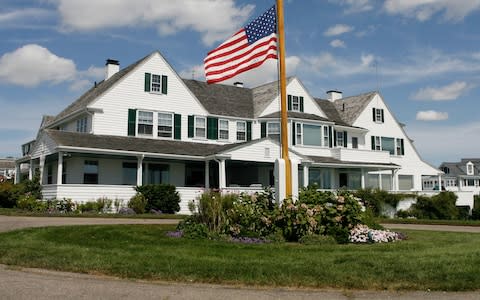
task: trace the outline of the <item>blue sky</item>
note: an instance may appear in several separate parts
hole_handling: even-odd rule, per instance
[[[406,130],[422,157],[428,162],[438,166],[442,161],[456,161],[464,157],[479,157],[480,141],[480,32],[480,0],[300,0],[284,0],[288,75],[298,77],[314,97],[324,97],[327,90],[334,89],[343,91],[345,97],[378,89],[399,121],[407,125]],[[202,64],[206,53],[234,33],[249,21],[269,8],[275,1],[223,0],[218,1],[196,0],[173,1],[169,0],[99,0],[93,1],[71,0],[0,0],[0,156],[20,156],[20,144],[35,138],[42,115],[54,115],[72,102],[96,81],[103,80],[105,59],[110,58],[119,60],[122,68],[158,49],[182,77],[204,80]],[[270,62],[261,68],[236,77],[250,87],[276,79],[275,62]]]

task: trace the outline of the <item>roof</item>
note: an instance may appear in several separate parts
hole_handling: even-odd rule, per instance
[[[360,95],[348,97],[336,100],[334,102],[335,107],[338,113],[342,120],[348,124],[352,125],[364,110],[369,103],[378,92],[368,92]]]
[[[47,125],[60,120],[72,114],[80,111],[87,108],[88,105],[94,101],[101,95],[136,67],[143,62],[153,54],[158,52],[153,52],[136,62],[123,69],[116,73],[108,79],[97,83],[75,101],[67,107],[52,119],[48,120],[50,121]]]
[[[343,161],[339,160],[332,157],[316,156],[308,156],[308,158],[312,160],[314,163],[321,164],[333,164],[337,165],[354,166],[366,166],[379,167],[399,168],[400,166],[396,164],[390,163],[367,162]]]
[[[252,89],[253,101],[254,117],[258,117],[266,108],[279,94],[279,84],[278,80],[273,82],[269,83],[256,87]],[[287,77],[287,86],[293,79],[293,77]]]
[[[326,115],[328,119],[335,122],[336,124],[344,126],[351,126],[345,122],[341,117],[335,106],[331,101],[315,98],[314,99],[321,109]]]
[[[252,95],[252,90],[247,88],[238,87],[229,85],[217,84],[208,84],[205,82],[194,80],[182,79],[186,85],[211,115],[231,116],[245,118],[253,118],[254,114]]]
[[[14,169],[15,167],[15,160],[13,159],[0,159],[0,169]]]
[[[288,118],[302,119],[311,120],[325,121],[329,121],[331,120],[318,116],[318,115],[300,112],[289,111],[287,112]],[[260,119],[273,118],[280,118],[281,116],[281,112],[279,111],[263,116],[259,117]]]
[[[446,176],[471,176],[473,175],[467,175],[467,168],[466,166],[468,162],[472,162],[474,165],[473,172],[474,170],[473,176],[479,176],[480,176],[480,159],[476,158],[470,159],[465,158],[467,159],[461,159],[461,161],[459,162],[444,162],[440,165],[439,170],[440,168],[444,172]],[[447,167],[449,172],[445,172],[445,167]]]

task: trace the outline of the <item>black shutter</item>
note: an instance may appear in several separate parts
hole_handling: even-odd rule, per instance
[[[262,122],[261,125],[261,138],[263,138],[267,136],[267,124],[266,122]]]
[[[287,96],[288,100],[287,102],[288,106],[288,111],[291,111],[292,109],[292,96],[290,95]]]
[[[377,149],[375,147],[375,136],[371,136],[371,149],[373,150]]]
[[[333,144],[333,135],[332,126],[329,126],[329,147],[332,148]]]
[[[181,140],[181,115],[179,114],[174,114],[174,139],[179,140]]]
[[[188,137],[194,137],[194,117],[193,115],[189,115],[188,118]]]
[[[251,121],[247,121],[246,124],[246,129],[247,141],[250,141],[252,138],[252,123]]]
[[[347,131],[344,131],[344,147],[347,147],[348,142],[347,135]]]
[[[211,139],[215,140],[218,139],[218,118],[208,117],[207,118],[207,139]]]
[[[404,139],[401,139],[401,155],[404,155],[405,154],[404,149]]]
[[[292,145],[296,145],[296,123],[294,122],[292,122]]]
[[[373,114],[373,120],[375,123],[376,119],[376,109],[374,108],[372,108]]]
[[[384,123],[384,111],[385,110],[381,109],[381,122]]]
[[[304,112],[304,97],[300,97],[300,112]]]
[[[145,92],[150,92],[151,84],[151,74],[149,73],[145,73],[145,87],[144,85]]]
[[[337,141],[336,130],[334,130],[333,133],[333,137],[334,147],[338,146],[337,145]]]
[[[128,112],[128,136],[135,136],[136,134],[136,110],[134,109],[129,109]]]
[[[168,77],[166,75],[162,75],[162,87],[161,85],[162,94],[167,94],[168,84]]]

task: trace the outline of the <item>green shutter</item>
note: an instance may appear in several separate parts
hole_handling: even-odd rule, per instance
[[[211,139],[215,140],[218,139],[218,118],[208,117],[207,118],[207,139]]]
[[[150,92],[151,84],[151,74],[149,73],[145,73],[145,84],[144,89],[145,87],[145,92]]]
[[[267,135],[267,124],[266,122],[262,122],[261,125],[261,138],[265,138]]]
[[[193,136],[194,138],[194,117],[193,115],[189,115],[188,118],[188,137],[192,138]]]
[[[247,121],[246,124],[247,137],[247,141],[250,141],[252,138],[252,123],[251,121]]]
[[[383,124],[384,122],[384,111],[385,110],[381,109],[381,120]]]
[[[376,119],[376,109],[374,108],[372,108],[373,116],[373,120],[375,123]]]
[[[292,145],[296,145],[296,123],[294,122],[292,122]]]
[[[304,112],[304,97],[300,97],[300,112]]]
[[[375,136],[371,136],[371,149],[374,150],[375,150]]]
[[[333,139],[334,145],[336,148],[337,144],[336,129],[335,131],[334,129],[333,134]]]
[[[348,141],[347,135],[347,131],[344,131],[344,147],[347,147]]]
[[[287,106],[288,111],[291,111],[292,109],[292,96],[290,95],[287,96],[288,100],[287,102],[288,106],[287,104],[288,108]]]
[[[405,154],[404,149],[404,139],[401,139],[401,155],[404,155]]]
[[[179,140],[181,140],[181,115],[179,114],[174,114],[174,139]]]
[[[136,110],[134,109],[129,109],[128,112],[128,136],[135,136],[136,130]]]
[[[166,75],[162,75],[162,87],[161,85],[162,94],[167,94],[168,82],[168,77]]]
[[[333,135],[332,126],[329,126],[329,146],[331,149],[333,142]]]

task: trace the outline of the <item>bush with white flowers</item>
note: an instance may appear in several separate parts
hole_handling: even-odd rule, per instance
[[[350,231],[350,242],[355,243],[383,243],[394,242],[403,239],[402,235],[398,233],[387,230],[379,230],[371,229],[365,225],[358,225],[351,230]]]

